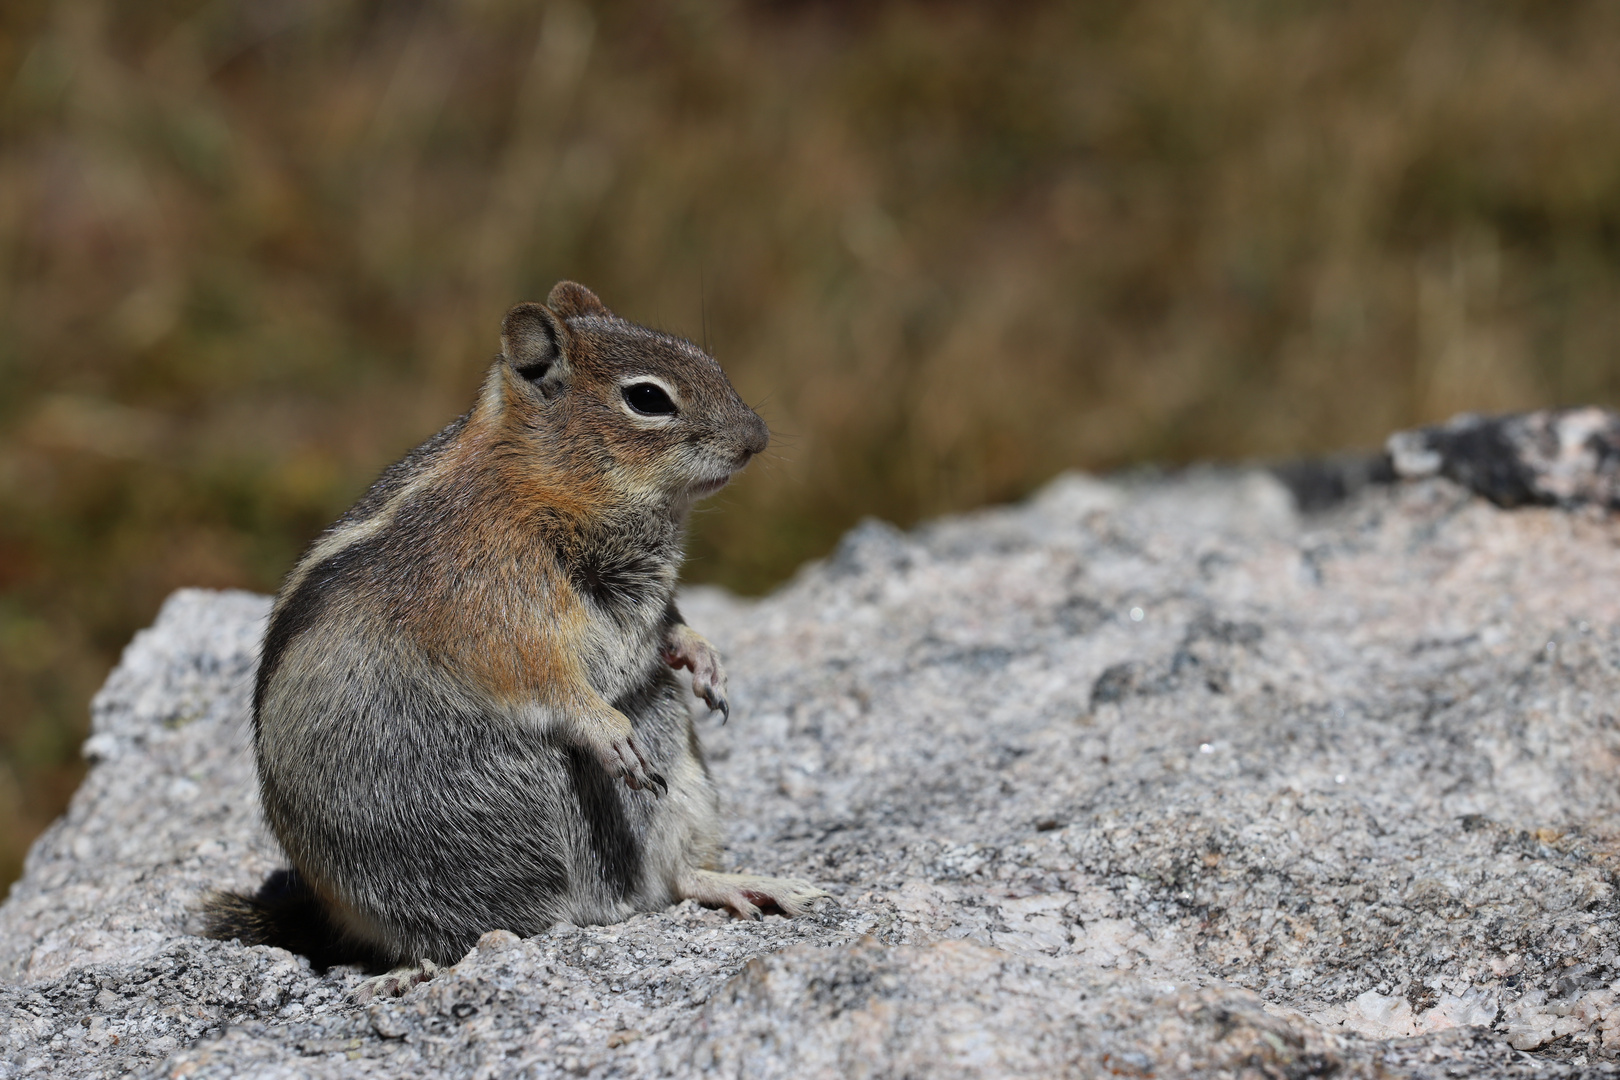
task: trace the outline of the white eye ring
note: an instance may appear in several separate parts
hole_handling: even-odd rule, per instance
[[[672,422],[679,413],[683,404],[680,396],[673,386],[663,379],[648,375],[637,375],[623,378],[619,384],[619,398],[621,409],[639,424],[646,426],[664,426]],[[669,412],[651,411],[641,411],[631,404],[630,392],[635,386],[650,385],[662,391],[672,408]]]

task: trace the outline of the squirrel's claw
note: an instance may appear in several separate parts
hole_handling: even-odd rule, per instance
[[[693,693],[702,700],[711,712],[718,711],[729,719],[730,705],[723,685],[717,685],[701,675],[695,674],[693,678]]]
[[[694,692],[698,694],[705,703],[711,712],[719,711],[722,715],[722,724],[729,720],[730,708],[730,703],[723,689],[715,686],[705,684],[699,689],[698,680],[694,678]]]
[[[627,785],[633,790],[648,790],[656,797],[662,797],[668,793],[668,784],[663,775],[643,768],[638,768],[625,771],[622,775]]]
[[[625,769],[623,776],[628,786],[635,790],[652,790],[656,796],[661,796],[667,792],[667,784],[661,775],[653,772],[633,740],[626,739],[626,743],[633,754],[634,760],[629,760],[629,756],[625,754]]]
[[[626,733],[621,736],[609,738],[604,745],[600,745],[597,752],[601,763],[610,776],[621,779],[633,790],[653,789],[658,796],[667,793],[668,785],[661,775],[654,773],[631,734]]]
[[[673,668],[688,668],[692,673],[692,688],[695,695],[703,700],[710,710],[721,712],[724,720],[729,720],[730,704],[726,692],[726,675],[717,650],[702,636],[685,624],[678,624],[669,630],[662,652],[665,662]]]

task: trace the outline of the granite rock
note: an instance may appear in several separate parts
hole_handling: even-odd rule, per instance
[[[1391,473],[1407,480],[1441,474],[1507,508],[1533,502],[1550,505],[1596,504],[1620,509],[1620,414],[1589,406],[1493,416],[1462,414],[1441,425],[1397,433],[1388,440],[1387,453]]]
[[[89,775],[67,814],[40,839],[0,915],[0,1077],[57,1076],[1155,1076],[1620,1076],[1620,783],[1620,526],[1598,506],[1503,509],[1443,476],[1359,486],[1346,501],[1302,517],[1284,484],[1264,471],[1205,471],[1126,483],[1064,476],[1026,504],[936,522],[908,533],[869,521],[776,593],[758,602],[690,589],[682,609],[726,653],[736,708],[730,725],[698,724],[727,805],[731,867],[814,879],[833,895],[807,917],[741,922],[688,903],[611,926],[561,926],[528,940],[494,927],[464,960],[398,999],[355,1004],[356,969],[316,973],[297,955],[198,938],[197,901],[210,887],[251,887],[279,863],[253,793],[246,710],[265,597],[185,590],[136,638],[94,704]]]

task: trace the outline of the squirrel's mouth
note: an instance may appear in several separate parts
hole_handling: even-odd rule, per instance
[[[694,499],[704,498],[717,492],[729,482],[731,476],[727,475],[717,478],[698,482],[693,484],[688,490],[688,494]]]

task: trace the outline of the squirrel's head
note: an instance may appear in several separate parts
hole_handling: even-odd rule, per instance
[[[769,442],[769,431],[763,420],[741,400],[716,360],[688,341],[642,327],[614,315],[592,291],[566,280],[554,286],[545,304],[523,303],[510,310],[502,322],[502,352],[485,392],[497,396],[504,427],[515,437],[541,440],[553,461],[602,481],[623,496],[680,507],[717,491]]]

